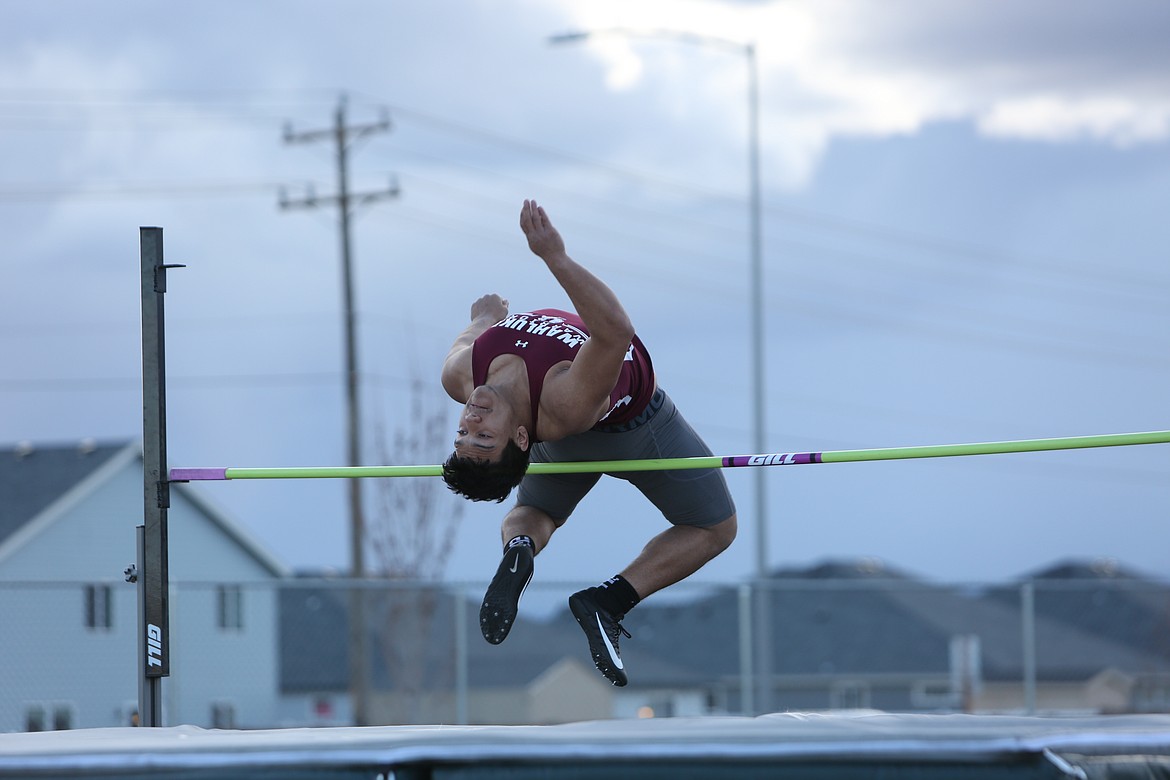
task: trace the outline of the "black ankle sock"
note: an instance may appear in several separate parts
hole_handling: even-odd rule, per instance
[[[590,589],[600,605],[615,616],[623,616],[639,602],[640,598],[632,585],[619,574],[599,585]]]
[[[524,546],[535,552],[535,546],[534,541],[530,536],[524,535],[517,535],[504,545],[504,552],[517,547]]]

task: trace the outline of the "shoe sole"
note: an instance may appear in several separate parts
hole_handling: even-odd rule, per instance
[[[624,669],[616,666],[611,651],[611,646],[601,625],[598,611],[587,603],[585,599],[578,598],[574,595],[569,600],[570,610],[587,637],[590,652],[596,668],[617,688],[627,685],[628,679]],[[619,654],[616,663],[621,663]]]
[[[505,556],[487,590],[480,611],[480,628],[484,639],[491,644],[500,644],[505,640],[514,624],[517,615],[519,602],[531,579],[533,572],[530,559],[526,572],[521,582],[521,575],[507,566],[509,556]],[[513,566],[518,566],[519,557],[513,559]]]

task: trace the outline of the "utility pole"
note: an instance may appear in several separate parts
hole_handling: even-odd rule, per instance
[[[362,465],[360,399],[353,284],[350,220],[353,209],[371,202],[396,197],[399,191],[394,181],[385,189],[360,193],[350,193],[348,175],[348,151],[352,144],[375,133],[388,132],[392,127],[387,115],[376,123],[353,125],[346,124],[346,97],[342,95],[336,108],[333,128],[294,133],[287,124],[283,137],[286,143],[311,143],[332,139],[336,147],[337,191],[335,195],[320,197],[310,191],[303,199],[290,200],[282,190],[279,203],[281,209],[310,209],[333,205],[338,206],[343,285],[346,391],[346,418],[348,466]],[[349,484],[351,577],[354,583],[350,593],[349,660],[351,703],[355,725],[369,725],[367,669],[362,582],[365,576],[364,554],[365,527],[360,479],[350,479]]]

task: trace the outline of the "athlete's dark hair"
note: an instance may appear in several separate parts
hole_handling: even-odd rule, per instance
[[[442,476],[449,489],[473,501],[491,501],[502,502],[522,479],[529,464],[530,451],[521,449],[514,441],[509,440],[504,447],[499,460],[494,462],[477,461],[454,453],[443,464]]]

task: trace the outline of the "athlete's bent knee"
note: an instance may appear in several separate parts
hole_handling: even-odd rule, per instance
[[[737,532],[737,516],[733,513],[731,516],[716,524],[707,528],[713,534],[712,539],[719,553],[726,550],[736,538]]]

